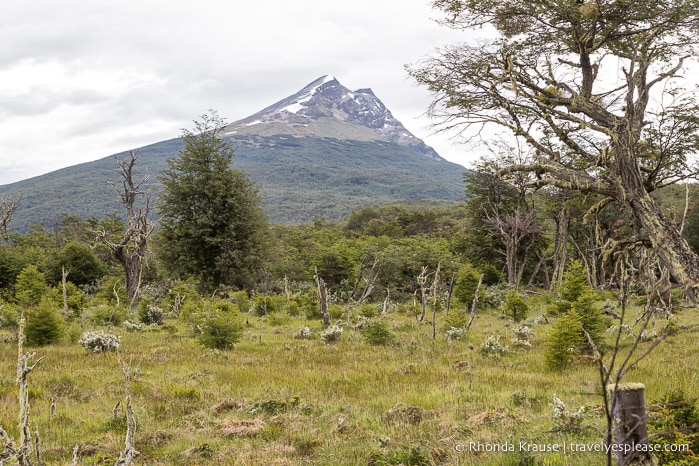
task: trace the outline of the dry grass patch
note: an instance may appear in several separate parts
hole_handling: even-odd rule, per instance
[[[419,425],[424,420],[436,417],[437,413],[433,410],[428,410],[412,405],[406,405],[402,403],[397,403],[394,407],[387,411],[382,417],[383,422],[391,424],[398,424]]]
[[[257,434],[266,427],[266,423],[261,418],[256,418],[254,419],[246,419],[242,420],[234,419],[228,419],[223,421],[219,429],[220,433],[225,436],[242,437],[249,437]]]

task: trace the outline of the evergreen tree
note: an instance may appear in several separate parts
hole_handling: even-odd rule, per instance
[[[162,172],[161,180],[163,187],[159,209],[162,218],[158,254],[168,273],[180,278],[194,278],[200,281],[200,288],[210,290],[222,285],[244,288],[250,286],[256,279],[265,261],[264,253],[268,235],[266,220],[260,206],[260,200],[257,188],[242,171],[233,169],[231,165],[234,149],[220,134],[226,123],[213,111],[195,122],[195,132],[183,131],[184,148],[178,158],[167,160],[168,168]]]
[[[581,331],[581,317],[573,310],[560,317],[553,325],[546,341],[546,348],[544,357],[546,365],[549,369],[558,370],[562,369],[569,365],[584,343]]]

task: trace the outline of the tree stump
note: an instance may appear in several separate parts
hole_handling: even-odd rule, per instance
[[[645,385],[638,383],[625,383],[621,384],[610,384],[607,388],[611,403],[611,408],[614,424],[614,444],[613,449],[619,466],[641,466],[654,465],[655,463],[651,454],[644,446],[648,444],[647,425],[646,426],[647,415],[644,397]]]

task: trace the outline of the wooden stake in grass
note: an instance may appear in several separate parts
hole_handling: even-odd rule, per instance
[[[644,398],[645,385],[638,383],[625,383],[621,384],[610,384],[607,388],[610,397],[614,422],[614,435],[616,446],[618,466],[632,465],[653,465],[653,458],[648,450],[640,447],[648,443],[646,419],[646,408]]]

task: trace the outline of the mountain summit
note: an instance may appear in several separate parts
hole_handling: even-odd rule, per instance
[[[412,149],[431,158],[442,160],[437,152],[407,130],[392,114],[370,88],[352,91],[341,84],[337,79],[330,75],[326,75],[317,79],[296,93],[246,118],[228,125],[225,131],[225,135],[238,139],[247,135],[278,135],[283,134],[299,137],[334,137],[341,140],[370,141],[382,141],[395,143]]]

